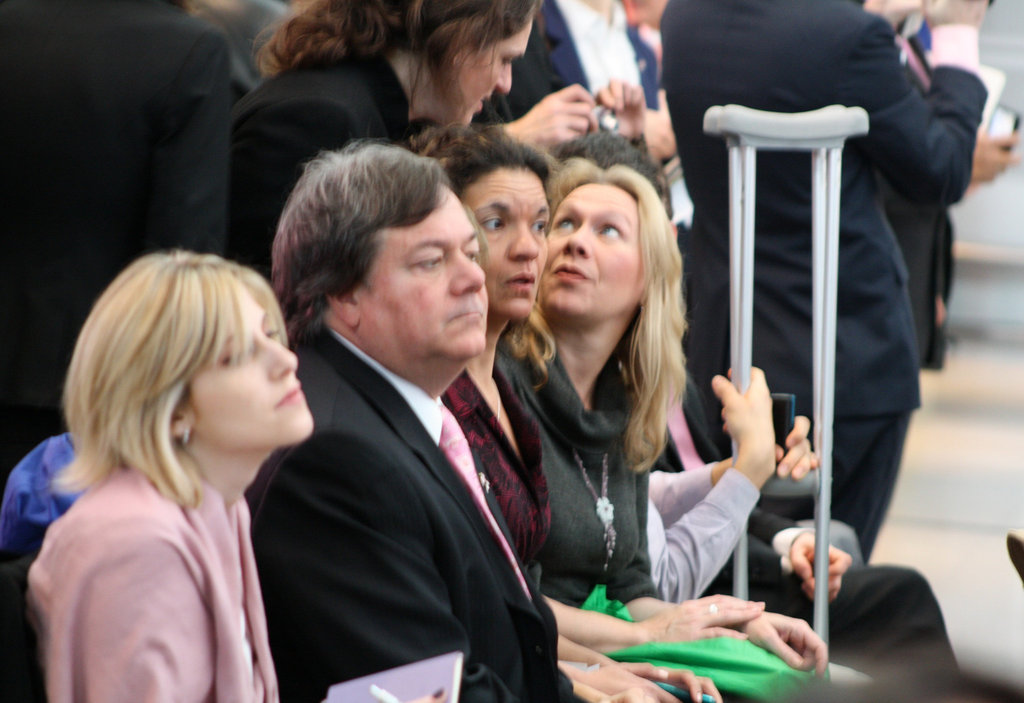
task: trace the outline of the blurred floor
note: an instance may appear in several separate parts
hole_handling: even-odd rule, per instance
[[[958,242],[956,276],[949,320],[957,329],[958,343],[951,349],[946,370],[922,374],[922,407],[913,418],[895,498],[872,559],[876,563],[900,563],[915,566],[928,577],[944,610],[953,645],[963,666],[994,673],[1024,685],[1024,587],[1006,556],[1005,534],[1008,529],[1024,526],[1024,305],[1024,167],[1018,167],[966,197],[951,213]],[[1007,72],[1007,84],[999,102],[1024,112],[1024,2],[1003,0],[993,5],[981,33],[982,62]]]
[[[913,418],[907,441],[903,465],[891,508],[871,562],[913,565],[929,579],[943,608],[954,649],[963,667],[984,671],[1024,684],[1024,586],[1007,558],[1005,535],[1009,528],[1024,527],[1024,340],[1015,335],[998,339],[973,335],[959,339],[950,351],[946,370],[922,374],[922,407]]]

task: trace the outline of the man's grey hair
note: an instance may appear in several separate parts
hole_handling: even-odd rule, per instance
[[[281,304],[292,345],[308,342],[322,330],[329,297],[345,294],[364,282],[380,249],[382,229],[415,225],[422,221],[442,204],[449,182],[442,168],[435,160],[415,155],[400,147],[369,141],[357,141],[338,151],[323,152],[309,162],[287,201],[278,225],[272,251],[272,283]]]

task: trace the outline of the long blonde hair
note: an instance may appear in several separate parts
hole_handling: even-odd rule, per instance
[[[146,255],[129,265],[100,296],[81,330],[74,350],[64,390],[64,410],[77,457],[60,478],[61,488],[80,490],[100,482],[123,466],[140,471],[162,495],[182,506],[195,507],[202,501],[201,475],[185,444],[172,438],[171,422],[189,405],[189,383],[201,369],[216,363],[227,348],[232,351],[228,363],[238,363],[249,351],[245,342],[254,338],[242,312],[242,291],[248,291],[266,313],[273,328],[284,331],[279,307],[267,282],[252,270],[213,255],[176,251]]]
[[[676,233],[654,188],[645,178],[626,166],[618,165],[603,169],[584,159],[571,159],[550,179],[548,193],[552,212],[556,211],[564,199],[576,188],[589,184],[612,185],[631,195],[637,203],[639,224],[639,247],[644,270],[645,286],[639,310],[616,351],[630,398],[630,414],[623,440],[626,462],[636,473],[648,470],[665,448],[667,440],[667,413],[670,403],[680,402],[685,385],[685,367],[682,343],[685,327],[684,305],[681,288],[682,262],[676,241]],[[526,324],[508,339],[514,354],[530,361],[545,383],[548,363],[556,352],[554,337],[539,308],[535,306]]]

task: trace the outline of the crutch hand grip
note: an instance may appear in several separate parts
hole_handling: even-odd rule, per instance
[[[802,149],[840,147],[846,139],[867,134],[869,123],[868,113],[862,108],[833,105],[802,113],[774,113],[732,104],[723,106],[713,106],[706,111],[704,118],[704,133],[734,139],[743,145],[763,149],[797,150]]]

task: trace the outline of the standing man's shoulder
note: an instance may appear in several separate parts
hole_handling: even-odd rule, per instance
[[[201,59],[228,54],[227,40],[214,26],[165,0],[4,0],[0,5],[0,26],[11,32],[20,32],[23,41],[9,46],[12,51],[26,51],[26,42],[50,39],[42,50],[47,55],[89,48],[90,65],[114,56],[125,68],[122,80],[136,84],[148,75],[163,75],[163,71],[174,70],[187,58]],[[54,32],[60,32],[60,41],[53,42]]]
[[[741,27],[745,20],[753,17],[768,24],[759,26],[763,32],[779,31],[785,28],[822,27],[831,26],[830,34],[843,33],[868,25],[876,16],[864,11],[860,3],[843,0],[776,0],[766,3],[762,0],[677,0],[667,6],[663,22],[669,22],[673,27],[684,20],[691,22],[695,19],[722,19]]]
[[[121,43],[115,48],[121,51],[150,56],[155,59],[164,52],[164,65],[170,68],[181,63],[184,58],[196,60],[208,57],[222,55],[226,58],[229,52],[227,41],[222,32],[210,23],[193,15],[165,0],[97,0],[90,11],[95,18],[96,30],[99,34],[117,35]]]
[[[792,6],[778,15],[792,24],[791,30],[800,44],[815,46],[819,49],[832,50],[837,57],[863,44],[892,47],[895,39],[892,27],[878,15],[865,11],[860,4],[849,0],[789,0],[781,4]]]

